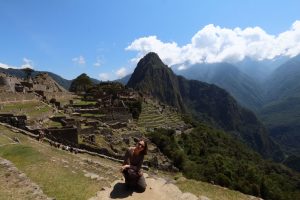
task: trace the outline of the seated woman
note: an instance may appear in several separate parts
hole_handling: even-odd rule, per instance
[[[141,139],[142,140],[139,140],[136,146],[137,147],[130,147],[125,154],[123,165],[121,168],[121,172],[122,172],[125,178],[125,182],[128,187],[128,188],[135,189],[140,192],[146,191],[145,190],[147,185],[146,184],[145,179],[141,170],[142,165],[144,157],[147,153],[147,143],[145,140]]]

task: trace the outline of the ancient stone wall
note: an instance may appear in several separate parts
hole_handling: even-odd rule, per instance
[[[93,128],[95,127],[90,127],[86,128],[82,128],[80,131],[80,134],[89,135],[89,134],[93,134],[95,129]]]
[[[51,140],[59,142],[65,144],[74,145],[78,145],[78,132],[76,127],[66,127],[62,128],[50,128],[45,130],[46,136],[48,138]]]
[[[0,114],[0,122],[9,124],[9,125],[20,128],[25,128],[26,124],[27,117],[25,116],[27,115],[23,115],[15,116],[12,114]]]
[[[57,101],[66,100],[73,98],[74,95],[70,93],[64,92],[52,92],[44,91],[44,96],[45,96],[47,100],[51,100],[53,98],[57,100]]]
[[[5,103],[15,102],[30,101],[37,101],[38,99],[33,93],[29,93],[23,94],[14,93],[6,92],[7,93],[2,93],[0,96],[0,102]]]

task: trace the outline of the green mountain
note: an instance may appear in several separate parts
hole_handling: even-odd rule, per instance
[[[178,82],[176,77],[170,68],[167,67],[155,53],[149,53],[143,58],[139,62],[135,70],[127,84],[127,86],[133,88],[146,94],[150,94],[155,97],[156,97],[161,101],[177,108],[184,112],[185,108],[180,94]]]
[[[262,157],[231,136],[222,131],[201,123],[192,131],[188,133],[176,134],[174,130],[157,129],[153,132],[147,134],[153,143],[154,142],[163,153],[168,156],[181,171],[188,178],[210,182],[249,194],[261,197],[265,199],[280,199],[284,200],[291,199],[299,199],[300,195],[299,182],[300,184],[300,177],[298,173],[280,164],[276,164],[262,159]]]
[[[284,56],[280,56],[273,59],[257,60],[252,59],[248,57],[245,58],[241,61],[234,63],[234,65],[238,67],[238,69],[254,80],[258,83],[262,83],[269,77],[272,72],[289,59],[288,57]]]
[[[132,74],[129,74],[124,77],[119,79],[114,80],[114,82],[118,82],[124,85],[126,85],[130,79],[130,78]]]
[[[277,160],[281,160],[283,156],[281,151],[277,145],[269,138],[267,132],[263,126],[252,112],[243,108],[224,90],[214,85],[194,80],[188,80],[180,76],[176,76],[171,69],[166,66],[155,53],[150,53],[143,57],[139,62],[127,85],[127,86],[153,96],[157,98],[161,101],[173,106],[184,112],[189,113],[200,120],[208,122],[232,134],[243,141],[252,148],[264,156]]]
[[[73,80],[70,86],[70,92],[80,93],[81,92],[85,92],[94,85],[94,84],[90,78],[90,77],[86,75],[88,74],[83,73]]]
[[[276,69],[270,76],[267,80],[264,85],[266,86],[265,91],[265,95],[266,103],[273,102],[271,101],[276,101],[287,98],[288,97],[300,97],[300,81],[299,83],[300,77],[300,55],[297,56],[289,60]]]
[[[227,63],[215,63],[213,64],[196,64],[191,66],[187,69],[183,70],[176,70],[176,74],[182,75],[189,79],[197,80],[205,82],[214,84],[224,89],[230,93],[241,105],[254,111],[257,111],[262,106],[263,100],[263,92],[259,84],[252,78],[246,74],[242,72],[235,66],[231,64]]]
[[[269,129],[272,137],[274,138],[274,140],[280,144],[284,150],[290,154],[294,154],[300,157],[300,106],[300,55],[298,55],[280,66],[280,67],[273,72],[269,78],[265,83],[266,87],[265,91],[265,106],[260,110],[259,115],[260,117]]]

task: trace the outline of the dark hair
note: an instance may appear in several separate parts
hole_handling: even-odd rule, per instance
[[[142,155],[147,155],[148,148],[146,140],[142,139],[138,139],[140,140],[137,142],[143,141],[144,142],[144,146],[142,151],[141,152]]]

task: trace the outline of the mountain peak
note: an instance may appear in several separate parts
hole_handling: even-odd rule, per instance
[[[170,104],[172,106],[179,108],[180,110],[184,110],[183,103],[179,91],[177,77],[168,66],[164,64],[156,53],[151,52],[146,55],[139,61],[135,70],[127,84],[127,86],[133,88],[142,92],[146,94],[150,94],[154,96],[159,98],[162,102]]]
[[[146,54],[143,58],[143,59],[147,61],[152,60],[160,60],[161,62],[161,60],[157,53],[153,52],[150,52]]]
[[[142,68],[148,67],[161,68],[159,67],[168,68],[167,65],[164,64],[158,55],[154,52],[150,52],[147,54],[138,62],[137,67],[138,68],[144,67]]]

